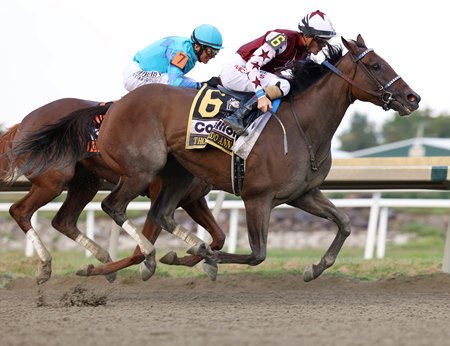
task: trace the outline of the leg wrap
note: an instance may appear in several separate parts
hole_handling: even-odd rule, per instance
[[[96,258],[98,254],[98,245],[90,239],[83,234],[79,234],[75,240],[78,243],[93,254]]]
[[[154,247],[145,237],[140,231],[137,231],[137,228],[128,220],[127,220],[122,224],[122,228],[136,241],[144,255],[147,256],[153,252],[155,248]]]
[[[196,236],[196,235],[189,231],[185,229],[180,225],[177,225],[175,229],[174,229],[172,233],[184,241],[188,244],[192,246],[196,245],[199,243],[203,243],[205,242]]]
[[[28,230],[26,234],[27,238],[31,241],[36,250],[36,251],[42,262],[47,262],[51,261],[51,256],[47,249],[45,247],[37,233],[33,228],[32,228]]]

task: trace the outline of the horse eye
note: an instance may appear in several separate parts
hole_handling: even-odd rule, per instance
[[[377,62],[376,64],[374,64],[371,66],[373,70],[377,71],[380,70],[380,66]]]

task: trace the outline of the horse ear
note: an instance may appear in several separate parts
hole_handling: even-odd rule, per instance
[[[364,46],[365,47],[366,47],[365,42],[361,35],[362,34],[358,34],[357,38],[357,42]]]
[[[357,49],[356,45],[354,41],[348,41],[343,37],[341,37],[341,39],[344,45],[349,51],[353,52],[353,54],[357,55]]]

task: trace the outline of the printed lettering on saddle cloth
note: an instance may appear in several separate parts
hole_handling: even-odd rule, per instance
[[[197,94],[192,104],[188,122],[185,147],[188,149],[202,149],[208,144],[216,147],[228,154],[232,156],[232,149],[235,139],[235,135],[232,129],[225,125],[221,120],[224,116],[234,112],[239,106],[239,100],[232,96],[224,93],[217,89],[211,88],[204,84]]]

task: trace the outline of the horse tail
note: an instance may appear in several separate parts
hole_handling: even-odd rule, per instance
[[[0,136],[0,182],[6,179],[8,173],[10,169],[10,161],[5,153],[12,147],[13,140],[20,125],[20,123],[18,123],[9,128],[7,131]]]
[[[40,175],[46,168],[50,166],[54,169],[62,169],[75,163],[86,155],[89,142],[92,140],[96,117],[100,115],[104,115],[111,105],[109,102],[108,104],[95,106],[75,111],[69,114],[52,124],[44,126],[37,132],[31,133],[19,141],[15,143],[13,148],[8,151],[8,155],[11,160],[11,165],[8,176],[9,180],[13,181],[21,175],[25,175],[30,178]]]

